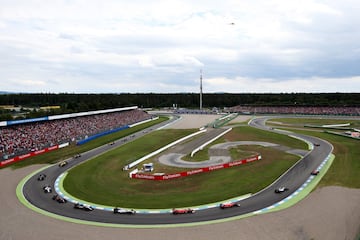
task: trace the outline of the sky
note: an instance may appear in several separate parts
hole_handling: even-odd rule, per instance
[[[0,91],[39,93],[168,93],[199,92],[201,70],[204,93],[283,93],[360,92],[360,0],[304,0],[300,1],[278,0],[156,0],[102,0],[0,0]]]

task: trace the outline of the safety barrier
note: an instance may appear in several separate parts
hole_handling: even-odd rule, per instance
[[[128,170],[133,167],[149,158],[154,156],[159,153],[181,142],[201,133],[206,132],[206,128],[205,130],[201,130],[197,132],[191,134],[175,141],[153,152],[123,167],[125,168],[122,169],[127,170]]]
[[[93,140],[109,134],[110,134],[126,129],[130,127],[127,125],[125,126],[124,126],[114,129],[107,131],[102,132],[98,134],[93,135],[82,140],[77,141],[76,145],[81,145]]]
[[[201,150],[203,150],[204,146],[205,147],[219,138],[227,133],[233,129],[231,128],[228,129],[214,138],[205,143],[199,147],[195,149],[191,152],[191,157],[193,157],[195,153]]]
[[[240,165],[259,160],[261,159],[261,155],[257,155],[248,158],[234,161],[223,164],[215,165],[207,167],[196,169],[191,170],[177,173],[160,175],[156,173],[152,175],[148,174],[136,173],[130,174],[131,179],[132,178],[150,180],[168,180],[177,178],[190,176],[196,174],[213,171],[217,170],[236,166]]]
[[[65,147],[69,145],[69,143],[65,143],[63,144],[57,145],[40,150],[31,152],[27,154],[23,155],[17,156],[13,158],[6,160],[0,162],[0,167],[3,167],[13,163],[21,161],[30,157],[32,157],[38,155],[55,150],[61,148]]]

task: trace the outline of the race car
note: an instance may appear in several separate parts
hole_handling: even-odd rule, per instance
[[[51,186],[47,185],[43,187],[44,193],[51,193],[52,191],[52,190]]]
[[[42,181],[45,180],[46,176],[45,174],[40,174],[37,179],[38,181]]]
[[[288,188],[284,187],[280,187],[275,189],[275,193],[282,193],[289,190]]]
[[[193,213],[196,211],[190,208],[186,208],[188,209],[174,209],[172,210],[172,214],[176,215],[177,214],[184,214]]]
[[[318,143],[314,143],[314,146],[320,146],[320,144]]]
[[[59,203],[65,203],[68,201],[57,194],[56,194],[51,198],[54,200],[58,202]]]
[[[236,202],[229,202],[227,203],[221,203],[220,206],[221,209],[236,207],[239,207],[240,205],[240,203]]]
[[[81,156],[81,154],[77,154],[72,158],[77,159],[75,158],[80,158]]]
[[[75,209],[80,209],[86,211],[93,211],[94,209],[94,208],[88,205],[81,204],[79,203],[75,203],[74,206]]]
[[[66,161],[62,161],[59,163],[59,167],[63,167],[67,165],[69,163]]]
[[[131,209],[125,209],[116,207],[113,209],[113,213],[116,214],[135,214],[136,212],[135,210]]]
[[[316,169],[312,171],[311,174],[312,175],[318,175],[319,174],[319,170],[316,170]]]

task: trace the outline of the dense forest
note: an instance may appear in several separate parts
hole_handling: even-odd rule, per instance
[[[53,109],[47,112],[36,110],[29,111],[25,117],[37,117],[49,115],[114,108],[131,106],[135,106],[146,108],[162,108],[171,107],[175,104],[180,108],[199,108],[199,93],[170,93],[166,94],[154,93],[137,93],[133,94],[129,93],[113,94],[72,94],[68,93],[54,94],[43,93],[41,94],[0,94],[0,107],[6,105],[18,106],[26,108],[36,108],[46,106],[60,106],[60,109]],[[245,94],[216,93],[212,94],[206,92],[203,96],[203,108],[211,108],[216,107],[220,109],[239,105],[256,106],[356,106],[360,106],[360,93],[290,93],[272,94],[268,93],[260,94]],[[11,119],[12,113],[7,110],[0,108],[0,120],[6,120]]]

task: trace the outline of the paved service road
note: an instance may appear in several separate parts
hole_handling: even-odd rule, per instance
[[[51,199],[54,193],[43,193],[42,186],[49,183],[53,188],[55,179],[63,172],[82,161],[84,161],[106,151],[120,143],[116,142],[114,146],[107,145],[82,154],[81,157],[69,161],[69,164],[64,167],[60,167],[54,165],[42,171],[48,177],[43,181],[37,181],[38,174],[31,177],[25,184],[23,189],[23,193],[26,199],[33,205],[46,211],[72,218],[104,223],[128,224],[145,225],[170,224],[196,222],[206,221],[227,218],[253,212],[270,206],[282,200],[297,190],[309,177],[311,171],[317,168],[323,160],[327,158],[333,149],[332,145],[325,141],[318,138],[276,130],[271,128],[265,127],[264,124],[267,118],[257,118],[251,121],[250,126],[276,132],[295,136],[306,140],[311,143],[316,143],[321,145],[315,147],[291,168],[272,184],[266,188],[248,198],[241,201],[241,207],[233,208],[230,210],[222,210],[219,208],[211,208],[197,211],[193,214],[177,215],[173,215],[169,213],[150,214],[116,215],[111,212],[97,209],[91,212],[87,212],[75,209],[72,203],[60,204]],[[274,189],[281,186],[284,186],[290,189],[282,194],[275,194]]]

